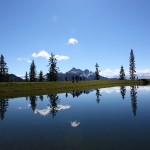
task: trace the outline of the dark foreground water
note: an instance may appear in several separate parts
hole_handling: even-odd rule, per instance
[[[35,96],[20,98],[0,100],[0,150],[150,150],[150,86],[145,86],[137,87],[118,87],[87,91],[74,91],[71,93],[66,93],[54,95]]]

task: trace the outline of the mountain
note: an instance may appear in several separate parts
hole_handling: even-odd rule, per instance
[[[74,67],[69,71],[65,73],[66,74],[60,73],[58,75],[58,80],[64,80],[66,76],[68,80],[72,80],[72,76],[78,76],[84,78],[86,79],[84,80],[94,80],[95,78],[95,73],[91,71],[90,71],[87,69],[83,70],[79,69],[77,69]],[[103,80],[107,80],[108,78],[101,76],[100,75],[100,79]]]
[[[13,74],[8,74],[9,78],[9,81],[14,82],[22,82],[25,81],[21,78]]]

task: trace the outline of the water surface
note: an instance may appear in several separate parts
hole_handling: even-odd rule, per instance
[[[6,99],[0,100],[0,150],[38,150],[89,150],[128,150],[149,150],[150,148],[150,86],[141,86],[139,87],[135,86],[129,87],[120,87],[106,88],[88,91],[74,91],[71,93],[56,94],[52,95],[36,96],[22,97],[24,98]]]

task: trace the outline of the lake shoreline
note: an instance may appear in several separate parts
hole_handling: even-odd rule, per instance
[[[138,80],[103,80],[85,81],[81,81],[72,83],[71,81],[65,81],[47,82],[1,82],[0,85],[0,98],[10,98],[23,97],[33,95],[42,95],[51,94],[64,93],[68,93],[73,91],[77,91],[77,90],[81,91],[93,89],[106,88],[111,87],[120,86],[145,85],[149,85],[150,83],[150,79],[142,79]]]

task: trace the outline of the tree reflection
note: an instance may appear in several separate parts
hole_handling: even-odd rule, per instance
[[[79,97],[83,92],[84,91],[75,90],[77,91],[72,90],[74,91],[70,93],[73,97],[74,98],[75,97]]]
[[[99,103],[101,99],[100,100],[101,93],[100,95],[100,90],[98,88],[96,91],[96,98],[97,96],[96,100],[98,104]]]
[[[57,107],[58,102],[59,104],[59,96],[56,94],[52,94],[47,96],[50,98],[50,114],[51,112],[53,119],[55,117],[58,110]]]
[[[68,97],[68,93],[65,94],[66,98]]]
[[[74,91],[73,89],[73,92],[69,93],[74,97],[72,98],[77,97],[78,97],[83,94],[88,94],[92,91],[94,90],[86,90],[82,91],[78,90]]]
[[[121,86],[120,88],[120,92],[123,100],[125,99],[126,89],[126,87],[125,86]]]
[[[42,102],[44,98],[44,96],[42,95],[40,95],[39,98]]]
[[[8,103],[8,99],[0,99],[0,119],[3,120],[5,115],[6,110],[7,112]]]
[[[137,87],[135,86],[131,86],[130,95],[131,97],[132,109],[134,116],[136,116],[137,108]]]
[[[33,110],[34,113],[36,109],[36,105],[37,97],[35,96],[30,96],[29,98],[32,110]]]

